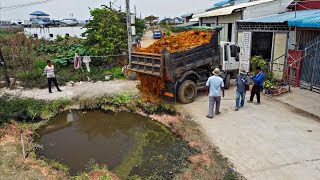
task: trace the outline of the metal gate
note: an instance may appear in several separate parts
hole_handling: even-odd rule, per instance
[[[320,36],[318,36],[318,37],[314,39],[306,44],[306,48],[303,51],[303,57],[302,61],[301,72],[300,87],[316,92],[320,93]]]

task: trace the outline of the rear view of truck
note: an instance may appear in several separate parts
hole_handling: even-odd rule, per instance
[[[205,88],[206,81],[211,74],[212,69],[219,66],[219,62],[220,50],[218,41],[219,31],[189,31],[175,36],[182,36],[180,37],[166,37],[158,41],[146,49],[141,49],[137,52],[132,52],[132,60],[130,66],[130,70],[136,72],[141,83],[142,90],[159,95],[164,95],[170,97],[179,99],[180,102],[185,103],[189,103],[193,102],[197,94],[198,90]]]

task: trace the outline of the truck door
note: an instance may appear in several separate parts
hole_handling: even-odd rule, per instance
[[[229,61],[225,62],[226,64],[226,68],[227,66],[226,70],[235,70],[239,69],[240,62],[239,61],[239,54],[238,49],[239,49],[237,45],[233,44],[226,44],[225,47],[225,59]]]

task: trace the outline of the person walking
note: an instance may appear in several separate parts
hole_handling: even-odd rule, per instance
[[[206,94],[209,95],[209,111],[207,117],[208,118],[212,119],[213,117],[214,110],[214,106],[216,106],[215,111],[215,115],[219,115],[220,113],[221,95],[224,97],[224,84],[223,79],[218,75],[220,75],[220,71],[217,67],[213,72],[214,76],[211,76],[208,80],[206,84],[207,88]]]
[[[242,70],[240,74],[237,76],[236,81],[237,90],[236,91],[236,104],[235,111],[237,111],[241,108],[244,107],[245,100],[246,94],[246,86],[249,86],[250,82],[250,78],[248,76],[246,71]],[[240,100],[241,98],[241,102],[240,104]]]
[[[50,59],[48,62],[47,60],[47,65],[44,70],[44,74],[46,74],[48,81],[48,85],[49,93],[52,93],[52,89],[51,91],[52,86],[52,82],[54,83],[55,87],[56,87],[58,92],[59,92],[63,91],[59,88],[56,78],[54,71],[54,65],[52,65]]]
[[[256,69],[256,76],[255,74],[252,78],[254,82],[254,84],[253,89],[252,89],[249,103],[252,103],[255,95],[257,96],[257,103],[260,104],[260,94],[263,89],[263,84],[265,76],[263,72],[262,71],[260,66],[257,66]]]

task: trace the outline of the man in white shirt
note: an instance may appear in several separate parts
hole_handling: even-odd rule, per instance
[[[47,61],[47,65],[44,70],[45,75],[46,74],[48,81],[48,85],[49,93],[52,93],[51,86],[52,88],[52,82],[53,82],[58,91],[61,92],[61,91],[58,85],[55,75],[54,71],[54,67],[51,63],[51,61]]]
[[[207,93],[209,96],[209,112],[207,116],[207,118],[213,119],[213,115],[214,105],[216,105],[215,112],[216,115],[220,114],[220,108],[221,98],[221,94],[224,98],[224,84],[223,79],[218,75],[220,75],[220,71],[217,67],[213,72],[214,76],[211,76],[208,80],[206,84],[207,88]]]

